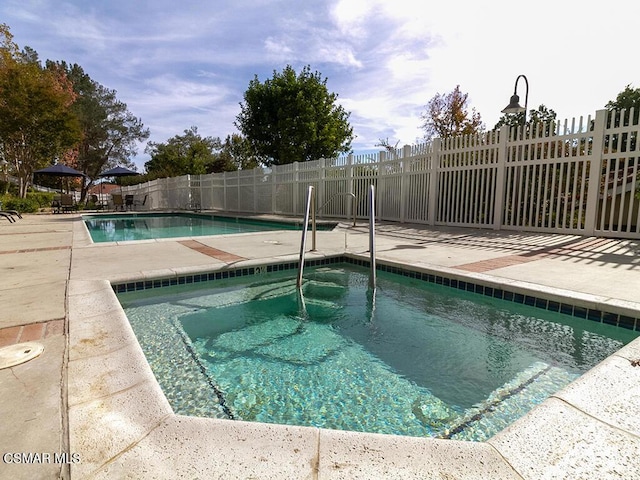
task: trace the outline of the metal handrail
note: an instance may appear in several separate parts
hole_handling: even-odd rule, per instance
[[[308,227],[310,212],[313,211],[315,195],[314,194],[314,186],[308,186],[308,191],[305,215],[303,225],[300,251],[298,272],[296,285],[298,290],[301,290],[306,246],[306,239]],[[314,238],[315,236],[315,217],[314,219]],[[315,248],[315,237],[314,239],[314,250]]]
[[[353,197],[352,203],[353,225],[355,228],[356,224],[356,196],[354,193],[346,192],[338,192],[340,193],[333,194],[322,206],[317,209],[316,213],[318,213],[328,204],[336,197],[341,196],[347,195]]]
[[[369,243],[370,261],[371,269],[369,283],[370,288],[375,289],[376,287],[376,263],[375,256],[376,258],[375,249],[375,189],[374,185],[371,185],[369,195],[369,208],[370,212],[369,225]]]

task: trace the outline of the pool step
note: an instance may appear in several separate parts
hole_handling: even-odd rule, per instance
[[[347,292],[346,287],[332,282],[317,280],[308,280],[303,285],[303,293],[306,299],[314,299],[334,301],[343,298]]]
[[[296,292],[295,279],[284,279],[272,282],[255,284],[242,289],[235,289],[231,290],[223,289],[207,294],[200,293],[195,303],[193,297],[186,297],[175,302],[176,305],[183,305],[191,311],[195,308],[204,309],[226,307],[254,301],[267,300],[291,295],[292,300],[296,298]],[[305,301],[316,302],[335,308],[335,302],[341,299],[346,294],[346,287],[336,283],[322,280],[308,279],[303,282],[303,293]]]

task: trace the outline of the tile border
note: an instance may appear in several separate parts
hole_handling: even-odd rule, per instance
[[[19,249],[14,250],[0,251],[0,255],[8,254],[25,253],[30,253],[47,251],[66,250],[70,250],[72,246],[59,246],[55,247],[43,247],[39,248]]]
[[[597,301],[589,302],[591,306],[583,305],[575,299],[566,297],[566,302],[558,300],[558,295],[545,296],[543,292],[518,288],[508,288],[514,284],[507,282],[497,287],[495,282],[483,282],[478,279],[459,274],[449,274],[439,271],[424,271],[418,268],[412,269],[405,265],[401,267],[376,259],[376,270],[486,296],[506,301],[564,314],[580,319],[584,319],[640,332],[640,309],[637,316],[616,313],[613,309],[607,309],[607,305]],[[116,294],[151,289],[187,284],[207,282],[280,271],[297,270],[299,261],[276,262],[260,265],[218,269],[214,271],[151,279],[112,283],[112,288]],[[344,263],[370,268],[370,261],[362,257],[345,254],[305,260],[305,267],[311,267]]]
[[[65,318],[46,321],[0,328],[0,348],[24,342],[33,341],[39,341],[52,336],[65,333],[64,328]]]

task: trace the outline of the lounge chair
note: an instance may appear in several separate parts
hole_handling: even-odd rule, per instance
[[[9,212],[1,211],[0,212],[0,216],[3,216],[8,219],[10,223],[15,223],[15,219],[13,217]]]
[[[124,209],[124,205],[123,198],[121,194],[113,194],[111,195],[114,208],[114,211],[119,209],[119,210],[123,211]]]
[[[60,208],[64,213],[69,212],[77,210],[77,205],[73,196],[69,194],[62,194],[60,197]]]
[[[18,211],[14,210],[2,210],[0,211],[4,214],[8,214],[12,216],[16,216],[20,219],[22,219],[22,217],[20,213]]]

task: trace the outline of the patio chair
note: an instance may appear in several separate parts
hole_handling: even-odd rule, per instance
[[[134,210],[137,207],[145,206],[148,196],[149,195],[145,195],[142,202],[139,201],[134,199],[133,204]]]
[[[20,213],[18,211],[14,210],[0,210],[3,214],[8,214],[12,216],[16,216],[20,219],[22,219],[22,217]],[[1,209],[1,204],[0,207]]]
[[[0,216],[4,216],[10,223],[15,223],[16,220],[13,217],[9,212],[4,211],[0,211]]]
[[[98,195],[92,194],[91,194],[89,198],[89,203],[93,204],[96,210],[102,210],[105,206],[105,204],[99,199]]]
[[[72,194],[62,194],[60,197],[60,209],[65,213],[77,210],[77,205],[74,198]]]
[[[14,210],[7,210],[2,208],[2,203],[0,200],[0,212],[5,216],[5,218],[8,213],[11,217],[12,218],[6,217],[11,221],[16,221],[12,217],[16,215],[19,219],[23,219],[21,215],[18,211]]]
[[[113,194],[111,195],[114,208],[114,211],[121,210],[119,211],[124,211],[124,205],[123,198],[121,194]]]
[[[134,205],[134,195],[130,194],[126,195],[125,196],[125,206],[126,210],[132,210]]]
[[[60,213],[61,203],[61,196],[60,194],[56,194],[53,199],[52,202],[51,206],[52,210],[52,213]]]

